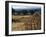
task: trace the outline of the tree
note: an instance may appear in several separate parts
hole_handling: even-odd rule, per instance
[[[12,15],[15,15],[15,11],[12,7]]]

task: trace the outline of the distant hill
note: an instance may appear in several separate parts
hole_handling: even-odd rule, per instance
[[[12,15],[31,15],[35,13],[36,12],[42,13],[41,12],[41,8],[35,9],[13,9],[12,7]]]

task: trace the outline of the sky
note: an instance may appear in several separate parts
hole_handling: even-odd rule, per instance
[[[28,6],[16,5],[12,5],[12,8],[15,9],[34,9],[39,8],[41,7],[33,6]]]

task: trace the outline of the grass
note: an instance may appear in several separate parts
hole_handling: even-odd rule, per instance
[[[17,31],[30,30],[40,30],[41,28],[41,14],[37,13],[36,13],[32,15],[19,16],[16,16],[12,15],[12,31]]]

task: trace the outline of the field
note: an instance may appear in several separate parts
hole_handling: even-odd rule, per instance
[[[18,31],[31,30],[40,30],[41,28],[41,14],[37,13],[33,13],[35,14],[31,15],[19,16],[12,15],[12,31]]]

